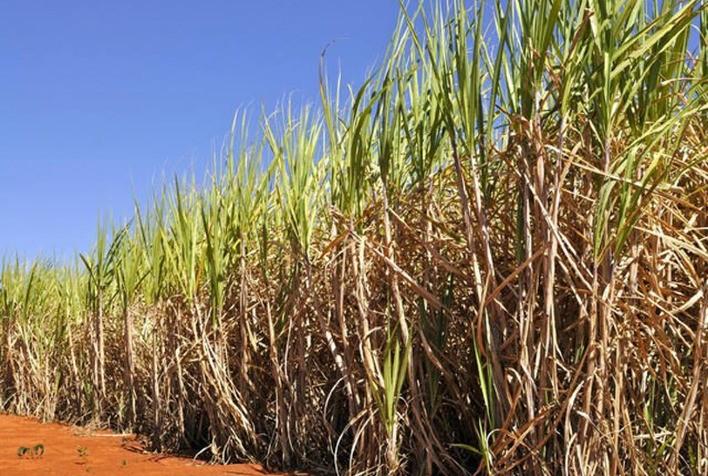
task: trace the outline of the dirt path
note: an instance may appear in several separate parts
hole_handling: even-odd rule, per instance
[[[71,476],[78,475],[107,476],[149,476],[224,475],[261,476],[269,474],[257,465],[244,464],[219,466],[208,465],[185,458],[144,453],[135,438],[112,434],[108,432],[89,432],[84,429],[57,424],[46,424],[24,417],[0,415],[0,476],[27,475],[52,475]],[[20,447],[33,448],[37,445],[43,445],[44,455],[37,457],[29,455],[19,457],[18,452]]]

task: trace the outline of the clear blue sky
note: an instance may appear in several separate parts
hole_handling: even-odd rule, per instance
[[[131,216],[134,197],[143,202],[163,183],[164,174],[204,171],[212,159],[212,152],[221,144],[236,108],[250,104],[256,113],[262,103],[269,109],[289,94],[318,101],[317,76],[320,52],[332,39],[337,41],[327,52],[328,69],[333,76],[340,67],[345,81],[360,83],[366,71],[381,58],[396,20],[399,0],[182,0],[78,1],[0,0],[0,256],[14,255],[65,258],[92,246],[97,218],[111,216],[118,220]]]

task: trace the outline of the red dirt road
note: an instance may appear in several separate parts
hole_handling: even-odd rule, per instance
[[[51,423],[46,424],[24,417],[0,415],[0,476],[35,475],[78,476],[82,475],[101,476],[150,476],[225,475],[262,476],[270,474],[257,465],[246,464],[226,465],[209,465],[186,458],[144,453],[135,438],[112,434],[104,431],[90,432],[84,429]],[[44,445],[44,454],[40,457],[18,456],[18,449],[22,447],[33,448],[39,444]]]

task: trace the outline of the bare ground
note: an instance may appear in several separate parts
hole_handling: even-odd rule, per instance
[[[146,476],[167,475],[171,476],[208,475],[275,476],[258,465],[251,464],[211,465],[188,458],[146,452],[133,435],[118,435],[104,431],[92,431],[82,428],[53,423],[42,423],[30,418],[0,414],[0,476],[25,475],[52,475],[71,476],[76,475],[111,476],[115,475]],[[30,449],[24,456],[19,455],[21,447]],[[37,455],[32,454],[35,447]]]

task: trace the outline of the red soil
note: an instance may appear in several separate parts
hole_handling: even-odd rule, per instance
[[[210,465],[187,458],[146,453],[134,437],[118,435],[103,431],[94,432],[84,429],[51,423],[45,424],[24,417],[0,415],[0,476],[27,475],[55,475],[60,476],[91,475],[96,476],[105,475],[148,476],[225,475],[260,476],[269,475],[260,466],[251,464]],[[32,448],[39,444],[44,445],[44,454],[40,457],[18,456],[18,448],[23,447]]]

